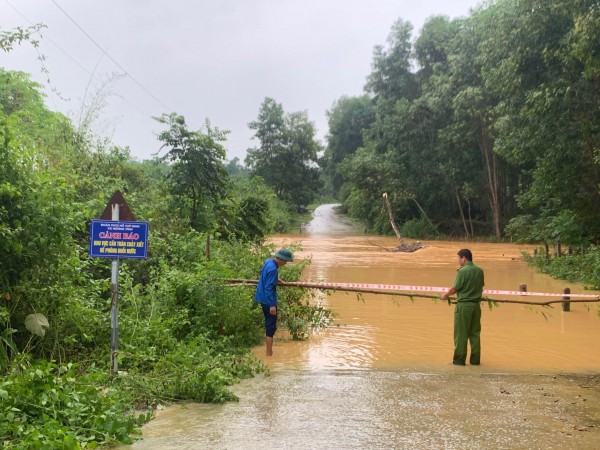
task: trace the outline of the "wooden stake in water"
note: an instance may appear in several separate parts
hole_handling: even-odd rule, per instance
[[[570,300],[570,296],[566,295],[563,298],[563,300],[567,300],[565,301],[562,302],[562,311],[570,311],[570,303],[568,300]],[[570,288],[564,288],[563,293],[566,294],[570,294]]]

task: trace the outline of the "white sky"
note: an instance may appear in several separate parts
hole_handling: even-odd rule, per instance
[[[399,17],[413,24],[415,37],[428,17],[441,14],[451,17],[467,16],[480,0],[101,0],[0,0],[0,32],[42,22],[46,26],[39,50],[45,57],[51,83],[61,96],[46,88],[48,108],[66,113],[77,126],[84,101],[98,92],[98,86],[113,73],[129,73],[114,82],[100,117],[94,124],[94,131],[121,146],[129,146],[134,157],[147,160],[160,149],[156,134],[164,128],[151,117],[172,112],[184,115],[190,129],[197,130],[209,119],[213,127],[231,131],[225,144],[228,159],[239,158],[243,162],[247,149],[256,145],[248,123],[256,119],[263,99],[268,96],[281,103],[286,112],[305,111],[316,126],[318,138],[324,143],[327,132],[326,112],[339,97],[361,95],[371,66],[374,45],[384,45],[393,23]],[[34,80],[47,85],[36,51],[27,43],[8,53],[0,52],[0,67],[31,73]],[[87,37],[68,16],[72,18],[93,40]]]

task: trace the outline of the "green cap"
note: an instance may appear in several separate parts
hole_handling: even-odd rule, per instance
[[[275,257],[288,262],[293,262],[293,256],[291,251],[287,249],[281,249],[276,252]]]

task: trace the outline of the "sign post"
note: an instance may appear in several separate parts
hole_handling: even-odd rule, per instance
[[[100,220],[92,220],[91,225],[89,256],[94,257],[103,257],[112,258],[111,274],[111,372],[118,373],[118,344],[119,340],[118,319],[118,274],[120,258],[146,258],[147,252],[148,222],[127,221],[128,219],[135,220],[121,193],[117,191],[110,200]],[[106,219],[110,212],[110,220],[101,220]],[[126,220],[120,220],[124,215]]]
[[[118,322],[118,281],[119,259],[117,258],[112,259],[111,272],[111,371],[116,374],[118,371]],[[119,221],[119,204],[112,204],[112,221]]]

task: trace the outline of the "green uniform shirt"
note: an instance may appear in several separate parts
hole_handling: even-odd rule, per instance
[[[480,301],[482,297],[482,293],[484,284],[484,274],[483,270],[468,260],[464,265],[457,270],[457,274],[454,283],[452,287],[457,290],[457,302],[467,302]]]

